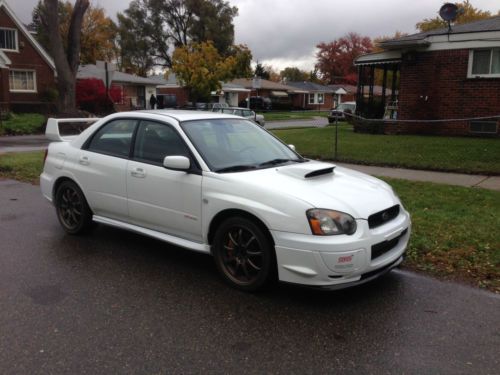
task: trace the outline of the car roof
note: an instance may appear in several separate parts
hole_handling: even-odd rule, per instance
[[[230,114],[226,114],[218,112],[203,111],[185,110],[180,110],[167,109],[163,110],[145,110],[129,112],[122,112],[119,114],[124,115],[138,113],[159,115],[172,118],[180,122],[184,121],[223,118],[237,118],[239,117]]]

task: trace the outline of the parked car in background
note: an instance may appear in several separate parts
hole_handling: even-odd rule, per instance
[[[68,137],[60,136],[59,122],[88,122],[89,118],[58,120],[51,118],[47,121],[46,135],[52,142],[48,147],[40,180],[42,195],[55,205],[55,212],[62,227],[68,234],[78,234],[91,230],[93,222],[109,225],[155,238],[185,248],[212,255],[222,277],[231,285],[245,291],[259,290],[274,279],[324,289],[338,289],[365,283],[401,264],[411,231],[410,217],[397,196],[387,183],[371,176],[329,163],[306,159],[261,127],[241,117],[211,112],[154,110],[116,113],[100,119],[77,136]]]
[[[253,111],[246,108],[236,107],[229,107],[225,108],[221,108],[216,110],[212,110],[215,112],[221,112],[227,114],[231,114],[249,119],[249,120],[253,121],[263,127],[265,126],[265,120],[264,115],[260,114],[257,114]]]
[[[220,110],[218,109],[227,108],[229,107],[229,104],[225,103],[209,103],[208,106],[208,110],[210,111],[217,112]]]
[[[356,102],[352,101],[353,102],[345,102],[338,105],[337,108],[331,110],[330,114],[328,118],[329,123],[334,123],[337,119],[337,121],[341,121],[346,119],[346,113],[349,114],[354,114],[356,110]]]
[[[250,104],[249,108],[253,110],[266,111],[268,111],[272,109],[272,102],[270,98],[258,96],[253,96],[251,97],[250,98]],[[245,99],[241,101],[240,100],[239,106],[242,107],[248,108],[248,98]]]

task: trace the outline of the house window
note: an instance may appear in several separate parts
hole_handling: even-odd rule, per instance
[[[472,121],[469,123],[470,131],[471,133],[488,134],[496,134],[497,132],[497,122],[495,121]]]
[[[10,91],[15,92],[37,92],[36,81],[36,75],[35,71],[29,70],[9,70],[9,83]]]
[[[500,77],[500,48],[495,48],[489,49],[474,50],[470,52],[469,63],[469,77]]]
[[[0,28],[0,50],[18,51],[17,29]]]
[[[317,96],[317,103],[320,104],[324,104],[324,94],[322,93],[318,93]]]
[[[309,104],[314,104],[315,102],[315,94],[309,94]]]

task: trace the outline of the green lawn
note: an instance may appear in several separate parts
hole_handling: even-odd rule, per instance
[[[15,179],[22,181],[34,183],[38,183],[38,179],[43,167],[43,159],[44,151],[36,151],[34,152],[12,153],[4,154],[0,154],[0,177]]]
[[[408,135],[378,135],[354,133],[351,126],[344,124],[339,126],[338,147],[338,161],[375,165],[460,172],[469,173],[500,174],[500,139],[494,139],[459,137],[420,136]],[[294,144],[298,152],[307,157],[334,160],[335,126],[331,126],[323,128],[308,128],[281,130],[272,131],[287,144]]]
[[[329,112],[327,111],[304,111],[300,112],[269,112],[259,113],[264,115],[266,121],[292,120],[305,120],[312,119],[315,117],[327,117]]]
[[[45,119],[43,115],[34,113],[22,114],[14,114],[12,112],[7,120],[2,120],[0,127],[0,135],[8,134],[9,135],[13,135],[32,134],[41,132]]]
[[[445,278],[464,281],[500,293],[500,192],[476,188],[468,188],[401,180],[385,179],[395,189],[412,218],[413,230],[407,255],[404,265],[409,268]]]

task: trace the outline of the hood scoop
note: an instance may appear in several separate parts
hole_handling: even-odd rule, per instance
[[[327,174],[333,173],[335,166],[331,166],[333,167],[324,168],[312,171],[304,175],[304,178],[310,178],[319,176]]]
[[[323,162],[315,161],[310,161],[306,163],[291,164],[276,168],[276,171],[281,174],[303,180],[323,176],[332,175],[333,171],[336,166],[332,164]]]

